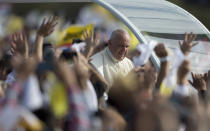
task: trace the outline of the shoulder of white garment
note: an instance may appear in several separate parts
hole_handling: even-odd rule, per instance
[[[90,63],[96,68],[97,68],[102,65],[103,65],[103,58],[104,50],[102,51],[97,53],[91,57],[91,59]]]
[[[104,64],[103,66],[104,60],[104,50],[92,56],[91,59],[90,63],[99,73],[102,77],[104,77],[103,68]]]

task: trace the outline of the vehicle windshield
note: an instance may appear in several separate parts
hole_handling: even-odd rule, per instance
[[[178,41],[184,39],[185,32],[192,32],[198,35],[196,41],[200,43],[196,46],[192,48],[190,55],[189,53],[189,58],[191,62],[191,70],[195,72],[205,72],[209,69],[210,63],[210,51],[209,53],[210,47],[210,37],[209,32],[197,19],[187,12],[179,7],[173,4],[163,0],[114,0],[116,1],[110,0],[105,1],[110,4],[121,13],[127,17],[140,31],[147,40],[155,40],[159,42],[163,42],[172,52],[179,47]]]

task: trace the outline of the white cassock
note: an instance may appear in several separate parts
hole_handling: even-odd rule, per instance
[[[134,67],[134,65],[131,60],[125,57],[124,59],[120,61],[114,58],[111,52],[107,46],[105,49],[91,57],[91,61],[90,62],[97,70],[101,75],[107,82],[110,85],[108,86],[112,86],[114,78],[120,75],[121,76],[126,76]]]

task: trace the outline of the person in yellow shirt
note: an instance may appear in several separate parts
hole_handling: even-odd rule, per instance
[[[134,65],[130,59],[126,58],[126,55],[128,51],[129,45],[130,47],[130,38],[129,34],[125,31],[121,29],[116,29],[118,30],[113,31],[111,35],[110,39],[108,42],[108,47],[107,47],[103,50],[92,56],[91,59],[90,63],[92,64],[107,82],[110,85],[108,86],[112,86],[114,78],[115,78],[118,76],[126,76],[134,67]]]

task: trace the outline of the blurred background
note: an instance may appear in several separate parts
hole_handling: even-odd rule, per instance
[[[68,2],[60,2],[58,3],[0,3],[0,39],[3,39],[9,35],[20,30],[24,29],[29,36],[29,41],[34,41],[37,27],[39,26],[44,18],[55,15],[59,17],[59,21],[58,25],[52,35],[49,36],[46,40],[56,45],[61,45],[66,44],[62,40],[70,29],[73,30],[72,34],[75,33],[74,30],[82,30],[82,27],[88,26],[87,28],[93,28],[89,25],[92,24],[94,29],[97,29],[103,33],[108,37],[113,30],[117,28],[128,28],[115,17],[102,7],[90,2],[72,2],[74,3]]]

